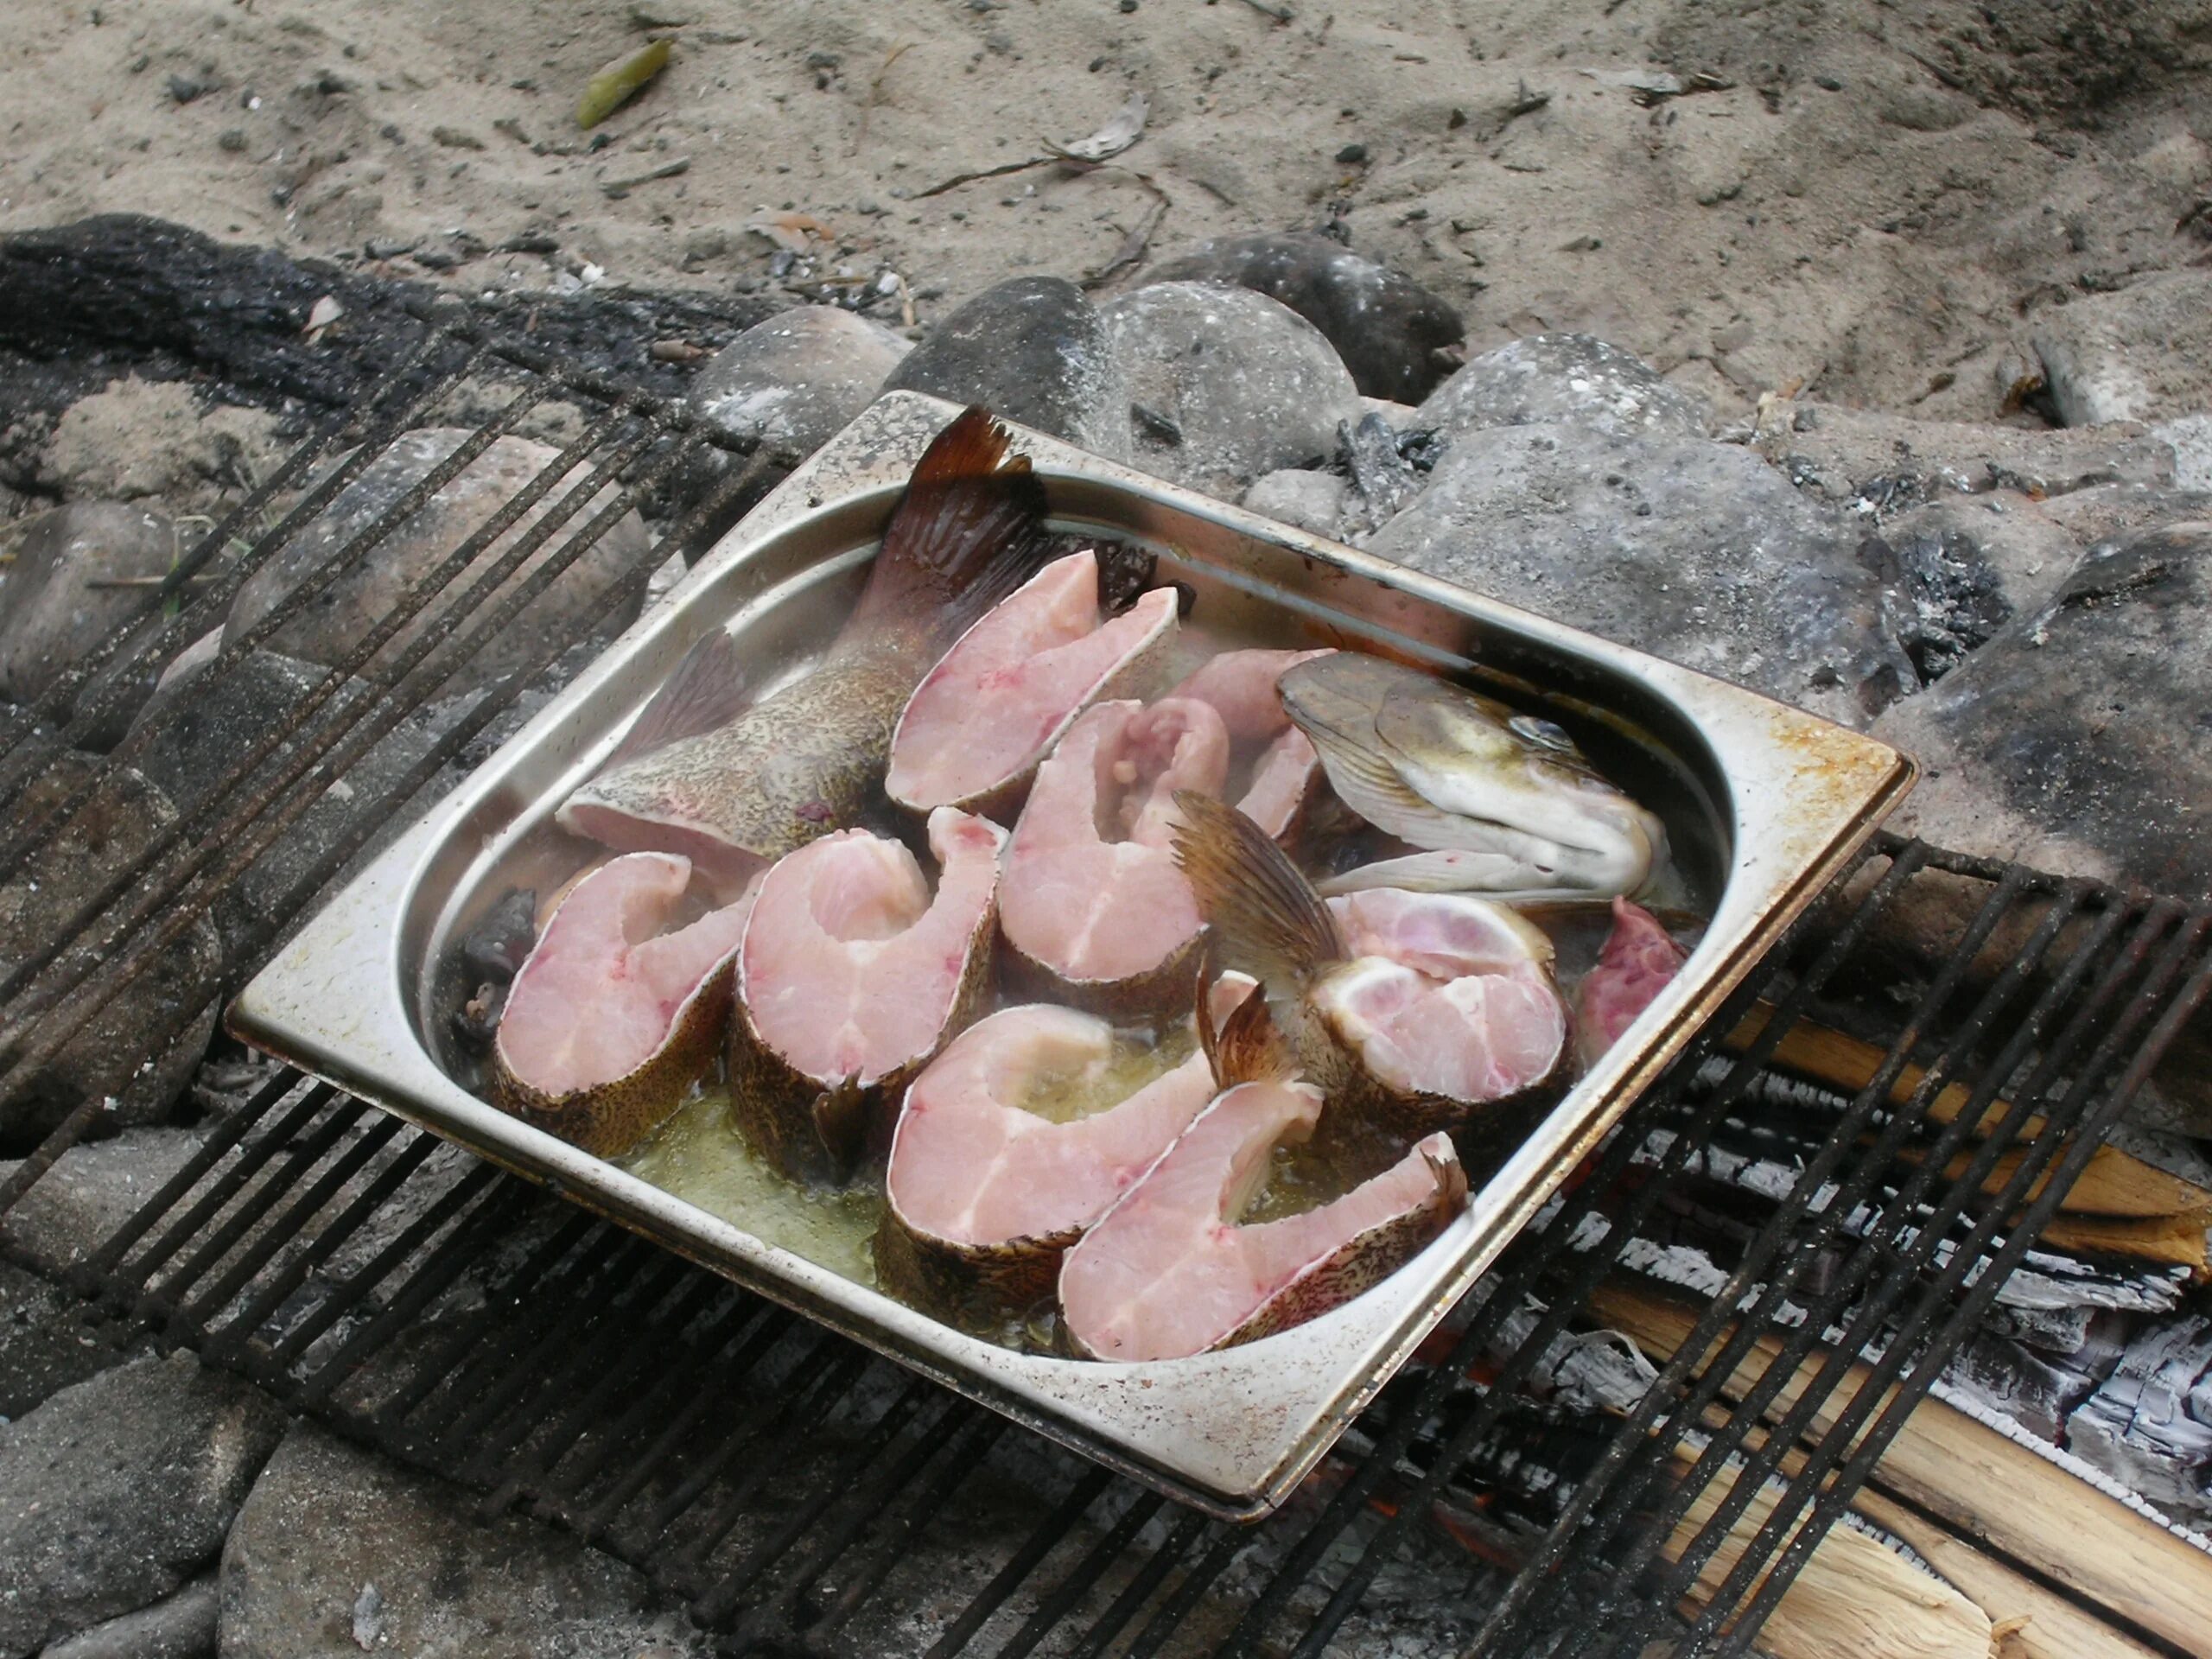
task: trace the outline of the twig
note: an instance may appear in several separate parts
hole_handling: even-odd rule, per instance
[[[90,577],[83,579],[80,585],[87,590],[127,590],[158,588],[170,579],[165,575],[138,575],[133,576]],[[219,573],[198,573],[186,578],[188,583],[203,583],[219,580]]]
[[[915,193],[909,200],[921,200],[944,194],[965,184],[1011,174],[1058,162],[1063,158],[1046,155],[981,170],[956,175],[937,184]]]
[[[1273,3],[1268,0],[1244,0],[1252,9],[1268,16],[1279,26],[1287,25],[1294,20],[1294,14],[1288,7]]]
[[[869,83],[868,93],[861,110],[855,138],[855,149],[856,152],[866,144],[870,116],[880,101],[883,83],[890,70],[899,59],[912,48],[914,42],[902,41],[893,48]]]
[[[688,171],[690,162],[689,157],[679,157],[648,172],[628,178],[602,182],[602,193],[611,199],[620,200],[626,196],[632,188],[648,182],[679,175]]]

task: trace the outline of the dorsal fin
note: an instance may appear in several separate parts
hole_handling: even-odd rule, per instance
[[[1342,938],[1324,902],[1278,845],[1243,813],[1207,796],[1186,789],[1173,797],[1183,821],[1172,832],[1173,852],[1192,887],[1199,910],[1215,931],[1212,949],[1221,963],[1292,994],[1300,993],[1320,969],[1347,956]]]

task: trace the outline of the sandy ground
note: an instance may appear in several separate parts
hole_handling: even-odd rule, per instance
[[[1096,273],[1152,216],[1151,258],[1223,232],[1342,220],[1356,248],[1399,265],[1464,309],[1477,346],[1545,327],[1603,332],[1736,410],[1771,387],[1961,419],[1995,415],[2016,350],[2043,308],[2205,254],[2196,226],[2177,227],[2212,186],[2212,79],[2190,73],[2212,44],[2202,0],[1953,6],[1944,0],[1751,5],[1673,0],[1255,6],[1251,0],[101,0],[95,5],[26,0],[0,48],[0,230],[53,224],[101,210],[142,210],[296,252],[376,261],[472,289],[606,281],[721,289],[763,285],[778,248],[747,224],[788,210],[828,230],[786,280],[884,284],[876,315],[925,323],[989,282],[1016,272]],[[952,176],[1024,161],[1097,127],[1135,91],[1150,99],[1148,129],[1117,167],[1080,175],[1049,165],[928,193]],[[590,135],[573,118],[588,77],[655,32],[676,35],[675,62],[643,95]],[[1663,64],[1693,89],[1658,101],[1634,84]],[[683,170],[619,191],[620,183],[680,162]]]

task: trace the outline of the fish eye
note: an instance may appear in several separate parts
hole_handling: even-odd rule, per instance
[[[1563,728],[1552,721],[1531,715],[1518,715],[1508,723],[1511,731],[1527,741],[1552,750],[1567,753],[1574,752],[1574,741]]]

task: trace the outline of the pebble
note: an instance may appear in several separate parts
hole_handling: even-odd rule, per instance
[[[1129,396],[1156,415],[1133,430],[1128,447],[1132,464],[1166,478],[1234,500],[1261,474],[1326,458],[1336,451],[1339,423],[1357,423],[1364,412],[1353,379],[1323,334],[1295,313],[1256,291],[1201,283],[1155,283],[1102,307]]]
[[[1099,312],[1074,284],[1055,276],[1023,276],[1002,282],[973,297],[937,324],[885,379],[881,391],[915,390],[963,404],[982,404],[996,414],[1114,459],[1126,454],[1129,442],[1128,391]]]
[[[0,1151],[24,1150],[87,1098],[118,1100],[106,1121],[118,1126],[162,1121],[185,1087],[212,1034],[217,1010],[213,979],[219,967],[219,944],[213,925],[202,918],[161,950],[156,967],[137,976],[0,1106]],[[78,908],[138,857],[159,831],[176,817],[176,808],[165,794],[137,770],[124,766],[103,787],[67,830],[38,853],[18,875],[0,886],[0,966],[21,961],[70,927]],[[65,751],[25,794],[26,820],[39,823],[87,779],[95,764],[89,758]],[[181,1021],[182,1038],[163,1051],[160,1039]]]
[[[368,1456],[319,1429],[302,1425],[285,1437],[240,1511],[224,1552],[219,1598],[224,1659],[359,1659],[359,1630],[373,1630],[377,1652],[467,1655],[473,1659],[602,1659],[660,1644],[680,1655],[702,1655],[705,1644],[634,1569],[550,1529],[512,1516],[482,1522],[472,1496],[459,1488]]]
[[[1254,289],[1291,308],[1318,327],[1335,348],[1363,394],[1416,404],[1457,365],[1464,345],[1465,326],[1452,306],[1405,276],[1359,256],[1316,232],[1260,233],[1212,240],[1155,268],[1149,282],[1212,282]]]
[[[0,1433],[0,1654],[25,1654],[173,1594],[219,1549],[255,1475],[283,1433],[283,1412],[252,1386],[181,1353],[133,1362],[63,1389]]]
[[[2185,269],[2146,276],[2115,292],[2082,295],[2037,316],[2032,336],[2033,348],[2043,363],[2050,393],[2062,420],[2069,427],[2125,421],[2164,421],[2212,408],[2212,270]]]
[[[1637,356],[1592,335],[1547,333],[1524,338],[1471,359],[1422,402],[1414,424],[1450,435],[1503,427],[1555,423],[1609,435],[1698,439],[1707,436],[1712,414],[1703,397],[1667,381]]]
[[[1341,536],[1350,485],[1342,475],[1328,472],[1285,468],[1267,474],[1256,480],[1243,495],[1242,505],[1275,521],[1334,539]]]
[[[270,649],[309,662],[334,666],[425,576],[557,456],[555,449],[522,438],[503,435],[365,556],[303,606],[266,641]],[[424,428],[402,435],[239,590],[224,637],[227,647],[418,483],[471,435],[459,428]],[[652,543],[633,512],[618,522],[506,626],[470,655],[445,683],[452,692],[482,688],[529,664],[552,637],[569,641],[593,630],[611,636],[636,615],[635,607],[610,610],[608,594],[617,581],[649,554]],[[462,593],[587,474],[585,463],[487,547],[378,653],[373,664],[386,664],[458,601]],[[605,502],[586,504],[460,626],[464,632],[560,548]]]
[[[881,325],[834,306],[806,306],[786,311],[746,331],[702,368],[686,396],[690,406],[735,436],[807,454],[818,448],[867,407],[886,379],[913,348],[904,338]]]
[[[166,515],[145,507],[111,500],[70,502],[38,517],[16,543],[15,562],[0,575],[0,693],[27,703],[39,698],[118,626],[157,607],[144,589],[88,588],[87,582],[167,575],[180,552],[177,533]],[[124,721],[148,693],[161,664],[154,663],[141,671],[145,683],[121,717]]]
[[[1860,536],[1845,519],[1802,498],[1780,475],[1743,447],[1662,436],[1624,437],[1565,426],[1514,426],[1455,436],[1422,495],[1369,539],[1368,550],[1612,639],[1743,684],[1848,725],[1861,726],[1917,680],[1914,666],[1892,631],[1878,577],[1858,556]]]

